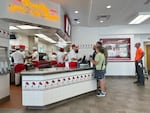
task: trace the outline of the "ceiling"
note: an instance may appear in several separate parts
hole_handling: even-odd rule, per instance
[[[9,26],[13,26],[19,28],[16,26],[21,25],[26,25],[37,26],[41,28],[42,29],[20,29],[10,30],[10,33],[16,33],[25,35],[35,37],[35,34],[43,34],[47,36],[57,42],[60,41],[60,38],[68,42],[70,42],[70,38],[66,36],[66,34],[60,30],[55,28],[48,27],[35,25],[30,23],[21,22],[19,21],[5,20],[5,21],[9,22]],[[57,36],[59,35],[60,36],[61,37],[59,37]],[[57,34],[58,34],[58,35],[55,35]]]
[[[135,17],[138,12],[150,12],[150,0],[48,0],[51,1],[61,4],[69,16],[71,21],[73,25],[83,26],[96,27],[108,26],[117,25],[126,25]],[[101,16],[102,15],[108,15],[111,17],[107,20],[103,22],[105,23],[100,23],[98,19],[97,21],[97,16]],[[75,24],[77,23],[73,20],[75,19],[79,19],[80,20],[80,24]],[[143,24],[150,24],[150,19],[142,23]],[[107,5],[111,5],[112,7],[111,9],[107,9],[106,7]],[[80,12],[77,14],[75,14],[74,11],[77,10]]]
[[[69,16],[73,26],[79,26],[98,27],[108,26],[121,25],[128,25],[129,22],[135,17],[138,12],[150,12],[150,0],[48,0],[54,2],[61,4],[64,9],[64,10]],[[55,34],[56,32],[62,37],[64,37],[64,33],[61,31],[57,29],[42,26],[43,29],[35,30],[12,30],[12,32],[16,32],[21,33],[28,35],[33,36],[38,33],[42,33],[46,35],[56,41],[60,40],[59,39]],[[17,21],[8,20],[8,23],[9,21],[10,25],[15,26],[24,24],[28,24],[33,25],[30,23],[24,23]],[[99,21],[101,21],[96,17],[101,16],[106,16],[108,15],[108,19],[104,20],[104,23],[100,23]],[[150,19],[146,21],[141,24],[150,24]],[[79,19],[80,23],[81,24],[77,24],[75,20],[73,19]],[[113,6],[109,9],[106,8],[107,4]],[[74,11],[77,10],[80,12],[77,14],[75,14]],[[69,40],[70,42],[70,39],[66,39]]]

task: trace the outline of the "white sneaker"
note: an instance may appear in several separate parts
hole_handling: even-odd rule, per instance
[[[104,91],[101,92],[106,95],[106,92]]]
[[[101,92],[102,93],[98,93],[97,96],[98,97],[104,97],[105,95],[105,94]]]
[[[106,91],[104,91],[98,90],[97,94],[101,93],[101,92],[106,95]]]

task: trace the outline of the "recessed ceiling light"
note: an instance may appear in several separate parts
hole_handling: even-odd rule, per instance
[[[75,22],[78,24],[81,22],[79,21]]]
[[[43,29],[41,28],[36,26],[24,25],[21,25],[17,26],[18,28],[23,29]]]
[[[150,13],[146,13],[142,12],[144,13],[139,13],[139,15],[128,24],[139,24],[150,18]]]
[[[110,9],[111,7],[111,5],[106,6],[107,9]]]
[[[40,38],[45,40],[51,43],[55,43],[57,42],[47,36],[43,34],[34,34]]]
[[[105,22],[101,20],[100,23],[104,23]]]
[[[73,12],[76,13],[76,14],[80,12],[76,10],[76,11]]]
[[[9,26],[9,30],[18,30],[18,28],[13,26]]]

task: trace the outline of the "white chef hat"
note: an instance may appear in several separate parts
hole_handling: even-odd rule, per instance
[[[37,47],[33,47],[32,50],[37,50]]]

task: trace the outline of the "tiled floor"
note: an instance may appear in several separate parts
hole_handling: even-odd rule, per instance
[[[44,110],[27,110],[27,109],[23,107],[15,108],[1,108],[0,106],[0,113],[150,113],[150,80],[146,80],[146,84],[143,88],[143,86],[136,86],[138,85],[132,83],[136,79],[131,78],[127,78],[123,77],[124,78],[107,78],[107,96],[105,97],[96,97],[96,95],[91,93],[92,94],[87,95],[77,99],[75,99],[69,102],[50,109]]]
[[[24,108],[21,103],[21,97],[22,99],[21,92],[21,86],[19,86],[11,85],[10,88],[10,100],[4,103],[5,104],[0,104],[0,108]]]

